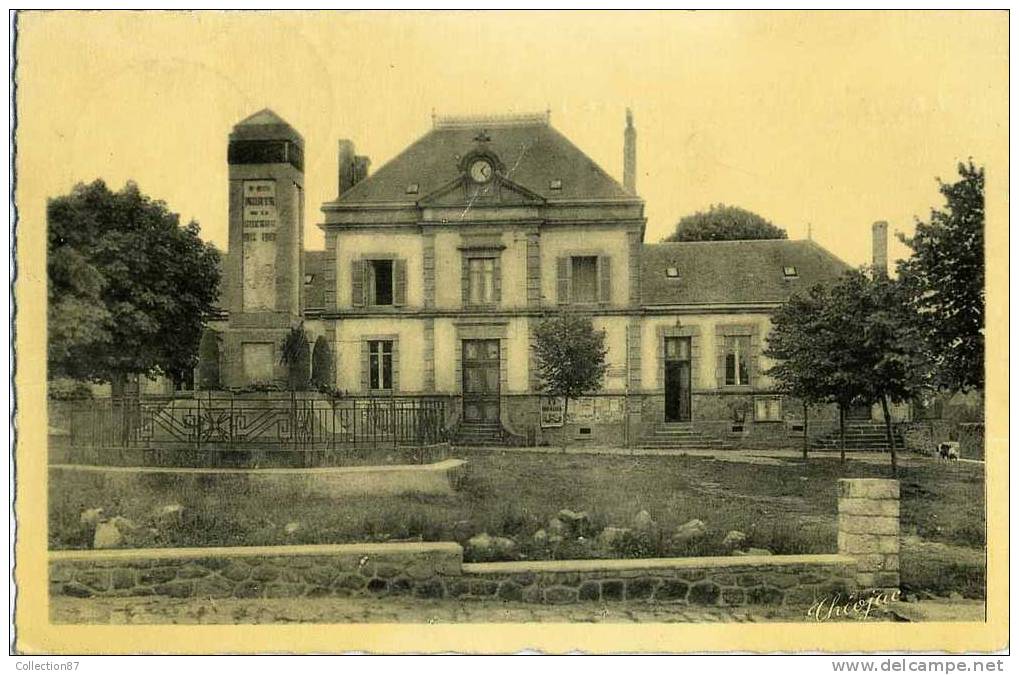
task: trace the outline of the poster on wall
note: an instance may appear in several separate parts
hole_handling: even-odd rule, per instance
[[[540,399],[540,426],[543,428],[551,428],[562,427],[564,422],[563,411],[564,413],[564,406],[563,399],[559,397],[542,396]]]
[[[597,396],[595,397],[581,397],[571,402],[566,415],[567,422],[572,424],[611,423],[619,422],[623,420],[625,408],[625,402],[623,397],[615,396]]]

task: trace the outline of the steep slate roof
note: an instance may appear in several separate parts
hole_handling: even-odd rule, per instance
[[[293,140],[303,146],[303,138],[300,133],[271,109],[265,108],[240,121],[234,126],[230,136],[231,140],[282,138]]]
[[[460,158],[476,150],[486,150],[497,155],[506,168],[506,175],[512,181],[547,199],[635,199],[613,178],[566,138],[543,120],[507,123],[494,119],[479,119],[474,123],[438,125],[372,174],[344,193],[337,201],[343,204],[369,204],[373,202],[413,202],[424,197],[453,180],[459,175]],[[407,186],[418,183],[418,195],[407,195]],[[562,181],[562,189],[550,190],[550,182],[557,179]],[[474,139],[484,131],[491,141],[481,143]]]
[[[643,305],[679,305],[763,303],[786,301],[795,292],[804,293],[815,284],[834,280],[851,267],[810,240],[758,240],[741,241],[682,242],[651,244],[642,246],[641,277]],[[797,278],[785,278],[784,268],[788,266],[796,267]],[[668,278],[666,272],[667,267],[677,267],[679,278]]]

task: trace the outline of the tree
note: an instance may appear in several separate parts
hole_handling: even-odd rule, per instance
[[[984,169],[970,162],[958,165],[960,180],[954,183],[937,182],[946,202],[943,210],[932,209],[928,223],[917,220],[915,234],[910,238],[899,233],[898,238],[913,250],[912,256],[897,265],[898,275],[912,309],[911,315],[915,320],[917,333],[923,336],[923,348],[932,366],[932,383],[935,388],[954,391],[966,391],[984,386],[984,322],[985,318],[984,219]]]
[[[181,228],[178,215],[169,211],[165,203],[148,198],[131,182],[115,194],[100,179],[89,185],[77,185],[70,194],[50,199],[47,205],[48,241],[48,361],[50,378],[62,376],[112,384],[114,395],[123,394],[128,375],[162,373],[178,379],[195,367],[203,328],[214,313],[219,284],[219,252],[199,238],[200,227],[193,221]]]
[[[605,332],[594,328],[591,317],[583,314],[564,313],[542,320],[535,329],[534,342],[536,365],[545,392],[549,395],[564,398],[563,418],[565,423],[570,399],[575,399],[586,393],[600,390],[607,365],[606,361]]]
[[[840,460],[845,462],[845,412],[865,395],[860,384],[852,375],[860,367],[859,358],[849,343],[851,336],[858,328],[857,319],[846,293],[835,293],[830,286],[819,284],[810,289],[806,296],[795,295],[772,316],[773,327],[768,336],[764,354],[778,362],[768,372],[783,390],[811,405],[834,404],[839,408]]]
[[[312,372],[311,376],[312,382],[319,390],[333,388],[335,383],[333,359],[331,346],[324,336],[320,336],[316,339],[312,353]]]
[[[308,389],[310,378],[310,351],[308,337],[302,323],[298,326],[292,327],[290,331],[282,341],[280,352],[280,363],[288,367],[288,385],[291,391],[304,391]]]
[[[738,207],[719,204],[710,206],[708,212],[698,212],[680,219],[674,231],[665,241],[679,242],[702,241],[756,240],[767,239],[787,239],[787,233],[761,216]]]
[[[841,459],[845,462],[845,413],[851,405],[881,402],[891,455],[892,473],[897,473],[897,460],[889,404],[906,402],[918,393],[925,378],[925,368],[916,331],[909,318],[909,310],[901,285],[881,275],[868,276],[860,270],[852,270],[829,286],[816,285],[805,298],[795,296],[775,313],[765,355],[780,360],[769,372],[786,391],[812,403],[835,403],[839,408]]]

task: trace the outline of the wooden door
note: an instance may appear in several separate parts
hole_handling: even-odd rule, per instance
[[[665,346],[665,383],[665,420],[669,422],[686,422],[691,420],[691,377],[690,344],[689,338],[667,338]]]
[[[464,422],[498,423],[500,416],[500,350],[499,339],[491,340],[464,340],[462,346],[463,398]]]

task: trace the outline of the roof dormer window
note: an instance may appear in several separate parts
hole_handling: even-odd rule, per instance
[[[672,279],[679,279],[679,271],[677,267],[667,267],[665,271],[666,277]]]
[[[799,277],[797,268],[794,266],[783,266],[783,274],[786,279],[795,278]]]
[[[410,183],[406,188],[406,194],[418,194],[419,190],[419,183]]]
[[[552,190],[562,190],[562,179],[554,179],[550,181],[549,188]]]

